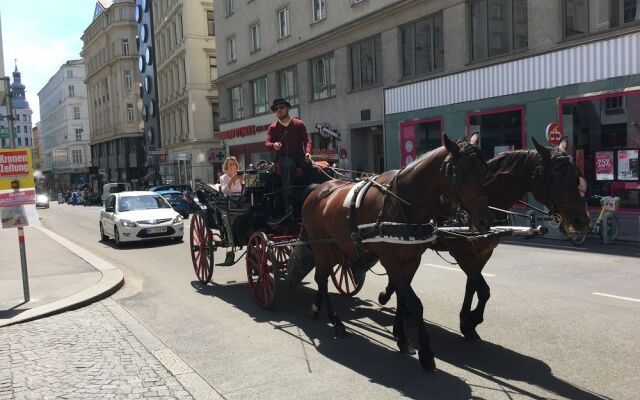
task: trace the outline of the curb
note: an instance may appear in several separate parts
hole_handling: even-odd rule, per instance
[[[48,229],[43,227],[37,227],[42,232],[98,270],[102,275],[100,281],[92,286],[72,295],[64,298],[26,311],[12,318],[0,322],[0,327],[8,326],[50,316],[83,307],[109,296],[118,291],[124,285],[124,276],[122,272],[111,264],[79,246]]]

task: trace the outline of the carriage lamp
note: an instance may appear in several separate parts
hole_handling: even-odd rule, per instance
[[[178,215],[174,218],[173,222],[174,224],[183,222],[183,218],[182,215]]]
[[[134,222],[129,220],[123,219],[121,219],[120,222],[123,227],[137,227],[137,224]]]

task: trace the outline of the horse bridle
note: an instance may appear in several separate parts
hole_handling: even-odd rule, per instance
[[[567,165],[563,162],[557,163],[555,166],[551,165],[554,161],[569,161],[568,166],[573,168],[577,173],[577,176],[580,176],[578,169],[572,162],[572,157],[568,155],[557,155],[537,166],[534,170],[532,178],[532,187],[542,184],[544,188],[543,190],[549,201],[549,213],[554,219],[554,223],[559,226],[562,220],[563,211],[568,211],[582,209],[583,205],[579,205],[563,204],[556,201],[551,193],[551,189],[557,185],[559,170]],[[579,182],[576,182],[576,187],[578,186]]]
[[[488,196],[480,196],[472,200],[464,202],[459,194],[458,188],[464,180],[464,175],[458,166],[454,165],[456,160],[463,155],[475,155],[480,157],[486,168],[486,161],[483,154],[478,147],[465,141],[462,149],[457,153],[450,153],[445,159],[440,170],[441,175],[448,179],[450,186],[450,192],[452,200],[458,204],[458,209],[457,214],[460,215],[464,222],[468,222],[468,214],[470,211],[469,207],[475,204],[488,201]]]

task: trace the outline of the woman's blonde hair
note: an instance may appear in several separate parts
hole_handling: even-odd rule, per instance
[[[225,173],[227,172],[228,168],[228,164],[230,161],[234,161],[239,169],[239,163],[235,156],[229,156],[224,160],[222,168]]]

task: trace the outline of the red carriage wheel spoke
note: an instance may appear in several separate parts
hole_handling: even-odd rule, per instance
[[[344,295],[353,296],[360,291],[364,282],[364,277],[362,278],[362,282],[357,282],[349,264],[349,258],[345,256],[342,261],[331,269],[331,279],[338,292]]]
[[[194,270],[199,281],[203,284],[209,283],[212,277],[213,269],[213,251],[212,244],[209,239],[211,238],[211,233],[204,222],[202,211],[197,211],[193,216],[190,229],[190,245]]]

